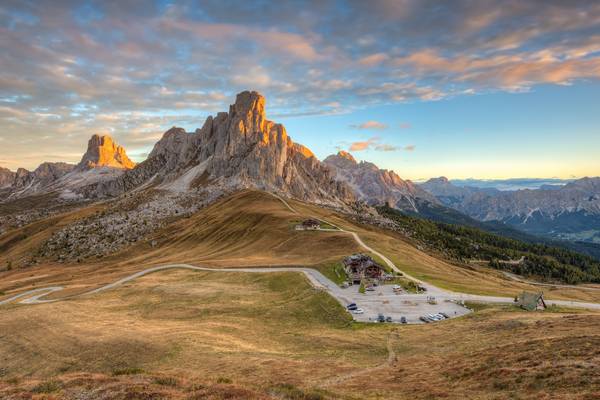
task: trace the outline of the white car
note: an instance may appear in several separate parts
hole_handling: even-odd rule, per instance
[[[439,321],[443,318],[440,318],[440,316],[429,314],[427,314],[427,318],[428,317],[433,320],[435,321]]]
[[[362,308],[358,308],[352,311],[350,311],[354,314],[364,314],[364,310]]]

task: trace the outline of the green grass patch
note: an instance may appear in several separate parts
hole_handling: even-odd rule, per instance
[[[348,281],[347,275],[341,263],[339,262],[328,263],[319,265],[314,268],[316,269],[329,279],[338,285],[340,285],[344,282]]]
[[[54,393],[60,391],[62,387],[62,382],[55,380],[49,380],[38,384],[32,390],[33,393],[45,394]]]
[[[321,222],[321,226],[320,224],[321,229],[327,229],[340,230],[337,227],[322,221]]]
[[[395,277],[391,280],[388,280],[383,282],[383,284],[390,285],[398,285],[402,287],[406,292],[411,293],[417,293],[418,291],[418,284],[415,282],[406,278],[400,277]]]

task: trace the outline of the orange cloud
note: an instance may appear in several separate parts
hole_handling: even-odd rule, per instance
[[[377,151],[389,152],[390,151],[396,151],[402,149],[400,147],[385,143],[381,143],[379,137],[372,137],[365,141],[358,141],[351,143],[349,147],[349,151],[364,151],[369,149],[373,149]]]

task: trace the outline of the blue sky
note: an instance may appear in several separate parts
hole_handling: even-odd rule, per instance
[[[328,0],[267,2],[263,1],[126,1],[116,2],[67,0],[28,2],[5,0],[0,6],[0,166],[34,168],[43,161],[78,162],[91,134],[110,134],[140,162],[167,128],[177,124],[191,131],[201,126],[207,116],[227,109],[239,90],[257,90],[266,96],[268,118],[284,124],[293,139],[310,147],[320,159],[341,149],[415,180],[444,175],[451,178],[570,177],[600,176],[600,162],[595,154],[600,144],[600,3],[587,1],[492,1],[374,0],[369,2]]]

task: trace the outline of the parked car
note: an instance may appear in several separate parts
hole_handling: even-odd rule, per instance
[[[384,315],[380,313],[377,318],[378,322],[383,322],[381,323],[385,322],[385,317]]]
[[[419,319],[425,323],[430,323],[431,321],[430,319],[424,316],[420,316]]]
[[[385,320],[387,321],[385,322],[390,322],[390,323],[392,322],[392,318],[391,316],[387,316]]]
[[[354,310],[358,308],[357,304],[356,303],[352,303],[347,306],[348,311],[349,310]]]
[[[375,288],[373,286],[369,286],[364,289],[367,291],[375,291]]]
[[[444,318],[449,319],[450,317],[445,313],[443,312],[438,313],[444,317]]]
[[[438,321],[442,319],[442,317],[441,316],[437,316],[432,314],[427,314],[427,316],[430,320],[434,321]]]
[[[364,314],[364,310],[361,308],[357,308],[351,311],[354,314]]]
[[[406,317],[402,316],[400,320],[400,321],[402,324],[406,324],[407,322]]]

